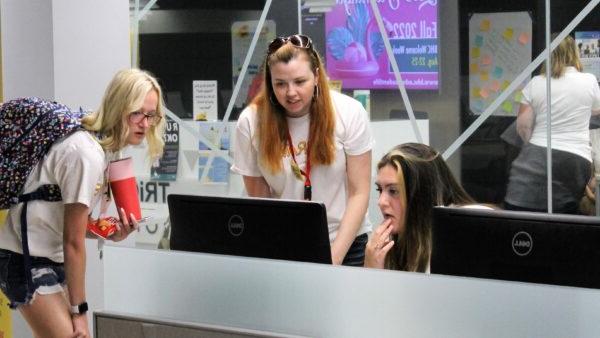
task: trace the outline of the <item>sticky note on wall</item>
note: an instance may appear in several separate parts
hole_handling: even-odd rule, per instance
[[[479,35],[478,34],[475,38],[475,46],[480,47],[484,46],[483,45],[483,40],[484,42],[483,36]]]
[[[482,98],[487,99],[489,96],[490,95],[487,89],[483,88],[484,89],[481,89],[479,93]]]
[[[502,77],[503,73],[503,69],[499,66],[494,67],[493,76],[498,79]]]
[[[513,106],[512,102],[508,101],[504,101],[502,105],[502,110],[506,112],[511,113],[513,112]]]
[[[484,109],[484,102],[480,100],[476,100],[473,102],[473,106],[478,112],[482,112]]]
[[[507,41],[512,39],[514,34],[514,31],[512,27],[508,27],[504,30],[503,35],[504,39],[507,40]]]
[[[473,74],[478,72],[479,71],[479,67],[477,63],[473,63],[471,64],[470,65],[470,73],[472,73]]]
[[[529,42],[529,38],[528,34],[523,32],[523,33],[520,34],[518,40],[520,44],[525,45]]]
[[[480,90],[482,90],[478,87],[474,87],[472,90],[471,96],[474,98],[479,98],[480,96]]]
[[[495,92],[499,91],[500,89],[500,82],[496,80],[494,80],[489,88]]]
[[[482,62],[481,60],[482,65],[487,66],[492,64],[492,57],[489,55],[485,55],[484,57],[483,55]]]
[[[489,79],[489,73],[485,71],[484,71],[480,73],[480,80],[483,81],[488,81]]]
[[[521,91],[520,90],[516,92],[514,96],[514,101],[519,102],[521,102],[523,98],[523,95]]]
[[[483,31],[489,31],[491,27],[491,23],[489,19],[483,19],[480,25],[480,30]]]
[[[471,56],[472,58],[476,58],[480,57],[480,48],[475,47],[471,49]]]

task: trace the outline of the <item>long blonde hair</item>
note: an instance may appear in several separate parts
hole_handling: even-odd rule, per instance
[[[334,162],[335,156],[334,131],[335,127],[335,112],[331,100],[327,78],[320,56],[312,46],[307,49],[295,47],[288,42],[266,57],[264,67],[264,84],[259,95],[251,102],[256,107],[258,115],[258,126],[257,133],[260,157],[259,161],[274,174],[282,169],[282,157],[286,154],[288,129],[285,111],[278,102],[272,87],[270,66],[278,62],[288,63],[292,59],[300,57],[306,57],[314,74],[318,76],[317,86],[310,109],[309,146],[310,162],[315,165],[328,165]]]
[[[583,69],[579,56],[578,49],[574,40],[571,36],[567,36],[554,50],[551,55],[551,78],[560,78],[564,74],[566,67],[570,66],[576,68],[580,73]],[[546,72],[546,63],[543,63],[541,68],[540,75],[545,76]],[[553,40],[556,35],[557,34],[553,34]]]
[[[146,138],[148,145],[148,155],[153,161],[162,155],[164,145],[163,136],[165,125],[165,118],[163,110],[162,92],[160,86],[155,78],[147,72],[139,69],[127,69],[117,72],[107,87],[101,104],[98,110],[88,115],[81,120],[85,129],[101,134],[100,143],[103,149],[115,152],[120,150],[126,146],[127,138],[129,131],[127,120],[130,113],[141,109],[147,94],[153,90],[157,93],[158,99],[156,114],[163,117],[158,124],[150,127]]]

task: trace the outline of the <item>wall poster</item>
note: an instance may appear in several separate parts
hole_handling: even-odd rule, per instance
[[[600,31],[589,31],[585,32],[575,32],[575,37],[577,45],[579,49],[580,58],[584,72],[591,73],[595,75],[598,82],[600,82]]]
[[[151,180],[170,181],[175,181],[177,178],[177,170],[179,161],[179,124],[168,116],[166,118],[166,127],[164,137],[164,149],[163,156],[151,168]]]
[[[242,108],[254,97],[260,87],[262,80],[261,73],[261,66],[265,56],[265,52],[268,45],[276,36],[276,23],[272,20],[266,20],[260,34],[241,86],[235,103],[235,107]],[[232,84],[234,89],[238,79],[241,74],[242,67],[250,46],[258,21],[253,20],[251,21],[242,21],[234,22],[231,27],[232,51]]]

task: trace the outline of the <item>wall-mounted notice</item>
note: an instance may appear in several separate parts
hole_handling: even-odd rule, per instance
[[[337,0],[331,10],[325,14],[326,48],[325,52],[328,73],[332,80],[343,80],[345,89],[398,89],[390,60],[385,50],[383,39],[369,1]],[[378,0],[377,4],[390,42],[393,54],[400,71],[406,89],[433,90],[438,89],[438,1],[384,1]]]
[[[368,115],[370,121],[370,112],[371,114],[370,107],[370,90],[354,90],[353,93],[353,97],[361,103],[365,109]]]
[[[261,65],[264,59],[265,53],[267,46],[275,37],[276,29],[276,23],[272,20],[266,20],[264,24],[249,64],[235,103],[236,107],[241,108],[245,106],[257,93],[262,82]],[[233,23],[231,27],[232,55],[232,65],[233,85],[234,87],[241,73],[242,66],[247,54],[258,23],[258,21],[239,21]]]
[[[163,155],[151,169],[151,180],[171,181],[175,181],[177,177],[177,173],[179,149],[179,124],[169,117],[166,117],[166,128],[164,138],[164,142],[165,142]]]
[[[589,31],[587,32],[575,32],[575,38],[579,51],[580,57],[584,72],[595,74],[598,82],[600,82],[600,31]]]
[[[216,80],[195,80],[193,83],[193,112],[194,120],[201,121],[216,121],[218,118],[218,107],[217,92],[218,88]]]
[[[200,133],[210,142],[216,146],[218,146],[218,150],[211,149],[210,146],[199,140],[199,157],[198,161],[199,167],[199,174],[198,178],[204,183],[227,184],[229,180],[229,169],[230,165],[224,157],[229,154],[230,144],[230,140],[229,129],[226,124],[222,123],[200,122]],[[208,168],[208,160],[211,155],[214,156],[211,166]],[[222,133],[220,141],[218,138],[219,128],[225,128]],[[204,173],[207,169],[205,180],[202,180]]]
[[[476,114],[481,114],[509,85],[528,65],[531,61],[532,53],[532,21],[528,12],[504,12],[500,13],[475,13],[470,17],[469,26],[469,103],[471,111]],[[509,96],[493,114],[497,115],[517,115],[522,87],[528,81],[524,81],[520,88]]]

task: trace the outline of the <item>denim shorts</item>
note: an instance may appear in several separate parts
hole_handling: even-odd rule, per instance
[[[31,265],[33,285],[32,290],[28,291],[23,260],[23,255],[8,250],[0,249],[0,288],[10,301],[9,308],[16,309],[19,305],[30,304],[33,300],[35,292],[42,295],[64,292],[65,278],[64,267],[62,263],[57,263],[47,258],[41,257],[31,257]]]

